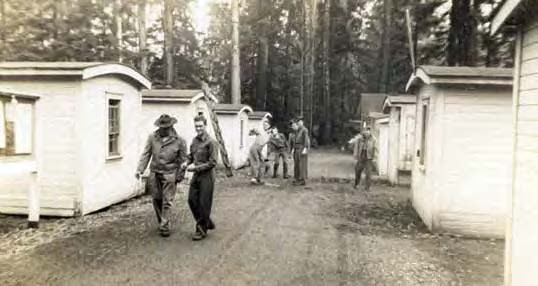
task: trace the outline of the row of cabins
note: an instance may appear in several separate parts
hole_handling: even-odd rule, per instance
[[[136,185],[134,174],[141,150],[149,133],[155,130],[153,123],[160,114],[167,113],[177,118],[179,123],[174,126],[182,137],[189,143],[195,135],[192,118],[201,112],[209,119],[210,108],[215,109],[232,166],[236,167],[246,159],[250,142],[248,128],[263,128],[263,121],[271,118],[269,113],[255,113],[246,105],[219,104],[217,99],[213,97],[206,101],[201,90],[152,90],[150,81],[132,68],[118,64],[90,63],[56,63],[10,62],[0,64],[0,213],[23,214],[28,213],[28,190],[33,183],[40,188],[40,214],[50,216],[70,216],[87,214],[138,195],[142,192]],[[213,125],[208,124],[210,134],[214,135]]]

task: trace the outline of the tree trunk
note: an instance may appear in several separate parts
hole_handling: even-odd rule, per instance
[[[122,47],[123,42],[122,37],[123,37],[122,24],[122,15],[121,11],[122,7],[122,3],[121,0],[115,0],[114,5],[114,11],[115,33],[115,37],[117,42],[118,60],[121,63],[123,60],[122,52],[123,46]]]
[[[287,0],[288,12],[288,17],[286,27],[286,36],[287,40],[286,53],[288,55],[287,60],[286,72],[287,76],[286,85],[286,92],[284,96],[283,104],[284,108],[284,114],[285,116],[289,115],[290,111],[290,103],[292,95],[292,90],[294,78],[292,75],[292,70],[293,62],[291,45],[292,39],[292,21],[294,21],[296,15],[293,0]]]
[[[231,73],[231,93],[232,103],[237,104],[241,103],[240,62],[239,39],[239,5],[238,0],[232,0],[231,13],[232,11],[232,50]]]
[[[138,21],[139,43],[139,54],[140,60],[139,64],[140,66],[140,70],[143,75],[148,75],[148,67],[147,50],[146,45],[147,41],[146,20],[146,0],[139,0],[138,5]]]
[[[317,25],[317,6],[318,0],[311,0],[311,7],[310,26],[310,54],[308,78],[308,107],[309,115],[307,121],[307,125],[310,132],[312,132],[313,122],[313,112],[314,106],[313,102],[314,94],[315,67],[316,59],[316,52],[315,45]]]
[[[174,40],[173,31],[173,0],[165,0],[164,11],[164,19],[163,23],[164,35],[164,46],[165,68],[165,83],[168,88],[172,88],[174,81],[174,70],[173,47],[173,38]]]
[[[382,55],[382,65],[380,81],[380,92],[385,93],[389,93],[389,71],[391,63],[391,41],[392,19],[392,0],[384,0],[383,30]]]
[[[324,14],[323,21],[324,25],[323,30],[323,102],[323,115],[322,144],[328,144],[330,140],[331,136],[331,113],[330,115],[331,107],[331,99],[330,56],[330,42],[331,20],[330,12],[331,10],[331,0],[325,0],[324,7]]]
[[[265,110],[267,102],[267,81],[268,83],[267,74],[269,55],[269,47],[267,31],[267,22],[266,18],[260,19],[260,16],[265,14],[264,6],[263,3],[267,0],[257,0],[257,12],[259,21],[258,40],[258,49],[256,69],[257,69],[256,82],[256,108],[259,110]]]

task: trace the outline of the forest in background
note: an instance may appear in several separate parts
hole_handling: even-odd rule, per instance
[[[514,37],[509,31],[493,36],[489,33],[492,12],[502,0],[241,0],[239,7],[239,34],[241,103],[249,104],[256,110],[270,110],[279,129],[286,129],[286,123],[292,115],[302,114],[314,137],[321,145],[339,144],[348,139],[353,131],[348,121],[355,118],[362,93],[370,92],[391,93],[403,93],[412,70],[405,10],[410,9],[413,43],[417,65],[512,67]],[[151,79],[155,88],[200,88],[198,79],[205,80],[221,102],[231,102],[231,78],[232,28],[230,0],[210,0],[207,17],[210,21],[207,30],[200,32],[195,25],[192,6],[196,0],[0,0],[0,61],[89,61],[120,62],[135,67]]]

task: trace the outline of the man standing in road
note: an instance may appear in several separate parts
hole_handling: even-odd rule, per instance
[[[355,142],[354,151],[354,156],[357,161],[355,168],[355,181],[354,188],[358,188],[363,170],[365,171],[365,191],[369,191],[371,183],[371,177],[372,171],[374,166],[373,161],[375,157],[376,149],[376,142],[375,138],[371,134],[370,129],[368,126],[357,139]]]
[[[308,152],[310,148],[310,140],[307,128],[304,125],[302,116],[295,118],[292,122],[292,127],[295,132],[292,152],[294,160],[294,178],[293,185],[306,185],[306,181],[308,173]]]
[[[271,130],[271,133],[268,145],[269,145],[268,150],[269,150],[273,165],[273,178],[277,178],[278,169],[279,167],[280,159],[282,159],[283,167],[283,178],[286,179],[288,178],[288,143],[283,133],[279,133],[278,129],[275,125]]]
[[[170,211],[176,191],[177,183],[181,182],[184,178],[184,171],[179,167],[187,160],[187,147],[184,139],[179,136],[173,126],[178,120],[164,113],[153,123],[159,128],[149,136],[139,162],[136,174],[138,180],[147,167],[148,163],[151,161],[148,183],[153,200],[153,204],[159,225],[159,229],[160,235],[165,237],[170,235]]]
[[[218,149],[216,141],[210,137],[206,130],[207,126],[207,120],[203,115],[199,115],[194,118],[195,131],[197,135],[193,140],[190,146],[190,151],[187,161],[181,166],[189,172],[194,172],[190,184],[188,202],[193,216],[196,222],[196,228],[195,232],[192,236],[192,240],[203,240],[207,235],[207,231],[216,228],[210,217],[213,199],[213,195],[216,177],[214,169],[217,163],[218,153]]]

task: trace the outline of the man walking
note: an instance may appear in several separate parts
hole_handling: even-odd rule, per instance
[[[367,127],[358,138],[355,142],[354,151],[354,156],[357,161],[355,168],[355,181],[354,188],[358,188],[363,170],[365,171],[365,191],[369,191],[371,183],[371,176],[373,168],[373,161],[375,157],[376,147],[376,142],[375,138],[371,134],[370,129],[371,128]]]
[[[166,114],[162,114],[154,123],[159,128],[149,136],[139,162],[136,174],[137,180],[142,175],[151,159],[150,172],[148,179],[149,188],[153,199],[153,204],[159,225],[159,229],[160,235],[165,237],[170,235],[170,211],[176,191],[177,183],[181,182],[184,178],[184,171],[180,167],[187,159],[187,150],[185,140],[179,136],[173,126],[178,121]]]
[[[271,133],[269,141],[269,145],[270,155],[272,159],[273,167],[273,178],[277,178],[278,170],[280,161],[282,158],[283,168],[283,178],[286,179],[288,178],[288,143],[283,133],[279,133],[278,129],[276,126],[271,129]]]
[[[189,172],[194,172],[190,184],[188,202],[193,216],[196,222],[196,228],[195,232],[192,236],[192,240],[203,240],[207,235],[207,231],[216,228],[210,217],[212,205],[215,182],[215,167],[217,163],[218,153],[218,149],[216,141],[210,137],[206,130],[207,126],[207,120],[203,115],[199,115],[194,118],[195,131],[197,135],[193,140],[190,146],[190,151],[187,161],[181,166]]]
[[[310,140],[307,129],[304,125],[302,117],[298,117],[292,121],[292,127],[295,132],[293,143],[293,147],[292,152],[294,160],[294,178],[293,185],[306,185],[306,181],[308,172],[308,152],[310,148]]]

